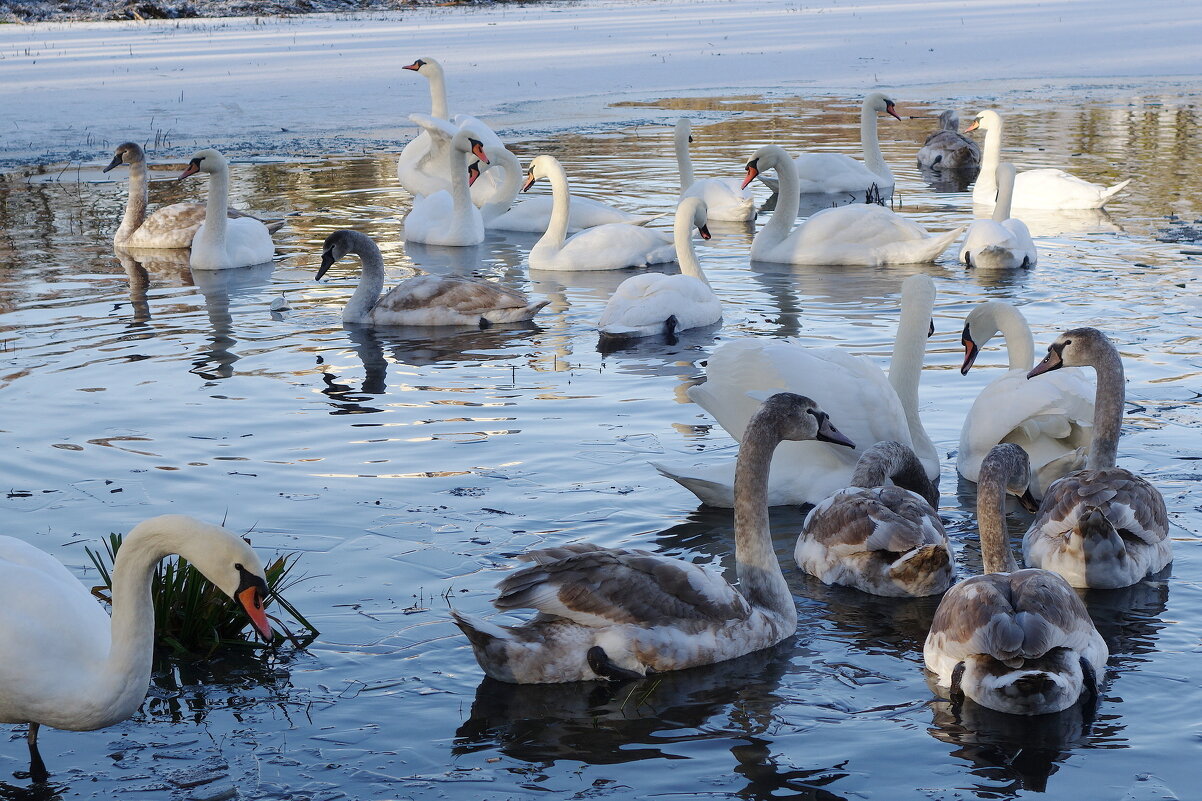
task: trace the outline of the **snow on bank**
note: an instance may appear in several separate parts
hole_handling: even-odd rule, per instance
[[[15,25],[0,26],[0,106],[5,109],[0,146],[0,170],[38,161],[106,161],[113,145],[127,139],[151,142],[164,135],[177,155],[205,143],[242,152],[323,152],[407,140],[413,131],[405,115],[429,108],[426,81],[400,68],[420,56],[436,56],[447,69],[452,111],[474,112],[513,134],[562,130],[628,121],[644,110],[608,107],[614,100],[733,91],[803,94],[827,90],[858,94],[870,87],[910,88],[909,98],[1002,92],[1022,82],[1119,80],[1173,75],[1182,81],[1202,75],[1202,16],[1194,12],[1194,0],[1160,0],[1133,8],[1128,0],[1021,2],[994,0],[842,0],[814,5],[778,0],[665,0],[654,2],[587,0],[581,4],[435,9],[380,15]]]

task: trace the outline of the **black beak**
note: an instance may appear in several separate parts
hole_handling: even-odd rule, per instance
[[[1029,487],[1018,498],[1019,502],[1026,511],[1030,513],[1034,513],[1038,511],[1040,507],[1040,503],[1032,494]]]
[[[967,323],[963,331],[961,341],[965,351],[963,362],[960,371],[962,375],[967,375],[974,363],[979,353],[979,346],[972,340]]]
[[[332,252],[333,251],[324,251],[322,255],[322,260],[320,268],[315,277],[315,280],[321,280],[328,270],[336,261]]]
[[[1028,379],[1032,378],[1047,372],[1061,368],[1063,364],[1060,348],[1059,349],[1055,343],[1049,347],[1048,352],[1044,359],[1026,374]]]
[[[698,231],[700,235],[703,240],[711,240],[711,234],[706,223],[698,227]]]
[[[106,173],[119,166],[123,163],[122,156],[121,154],[116,154],[109,164],[101,172]]]

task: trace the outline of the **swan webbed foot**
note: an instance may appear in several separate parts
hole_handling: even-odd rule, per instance
[[[587,653],[587,660],[590,667],[599,677],[612,681],[622,681],[641,680],[644,676],[636,672],[619,666],[612,662],[601,646],[592,646]]]
[[[16,773],[17,778],[27,778],[36,783],[44,783],[48,780],[50,775],[40,754],[37,744],[37,740],[40,724],[30,722],[27,736],[27,741],[30,757],[30,766],[27,776]]]
[[[478,325],[481,330],[485,330],[491,327],[492,323],[485,317],[481,316],[478,321]]]

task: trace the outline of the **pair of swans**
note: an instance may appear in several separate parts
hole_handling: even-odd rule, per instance
[[[907,277],[902,284],[901,312],[888,377],[866,357],[855,357],[842,348],[811,348],[791,340],[742,339],[720,345],[708,360],[706,383],[690,388],[687,396],[715,418],[728,434],[741,442],[745,427],[759,404],[749,393],[788,391],[806,394],[825,408],[840,408],[840,428],[855,442],[869,445],[888,440],[899,442],[915,451],[930,482],[939,481],[939,456],[918,415],[918,390],[927,338],[931,330],[935,288],[932,278],[919,274]],[[783,444],[774,458],[768,495],[770,505],[816,504],[850,484],[861,449],[832,448],[821,442],[806,442]],[[727,462],[702,466],[653,464],[659,472],[683,485],[707,505],[730,508],[733,504],[734,463]]]
[[[350,252],[360,257],[362,268],[360,280],[342,315],[344,322],[372,326],[475,326],[486,328],[493,324],[525,321],[533,318],[549,301],[530,303],[523,294],[486,281],[431,275],[417,276],[402,282],[381,297],[384,280],[384,262],[380,250],[371,238],[357,231],[343,229],[330,234],[324,242],[321,265],[315,280],[320,280],[332,266]]]
[[[970,138],[959,132],[959,118],[956,110],[946,110],[939,115],[939,129],[927,137],[917,154],[916,160],[919,168],[938,170],[973,170],[980,168],[981,150],[977,143]]]
[[[140,522],[124,539],[112,572],[112,618],[61,562],[19,539],[0,536],[0,639],[4,644],[4,658],[0,660],[0,723],[27,723],[32,775],[43,780],[47,774],[37,748],[38,729],[43,725],[65,730],[86,731],[110,726],[131,716],[143,702],[149,682],[154,640],[154,610],[150,590],[154,566],[167,555],[180,554],[223,592],[240,603],[259,635],[267,642],[273,635],[263,607],[268,590],[260,559],[242,539],[228,530],[179,515],[166,515]]]
[[[691,120],[682,117],[677,121],[674,131],[674,144],[680,179],[680,200],[692,197],[701,198],[707,209],[707,216],[709,220],[743,222],[753,220],[757,213],[753,194],[735,178],[695,178],[688,145],[693,141],[691,134]]]
[[[1131,178],[1107,188],[1081,179],[1062,170],[1053,168],[1042,168],[1017,173],[1011,205],[1018,208],[1064,210],[1079,209],[1099,209],[1130,183]],[[973,204],[993,205],[997,194],[996,172],[1000,161],[1003,121],[1000,115],[991,109],[979,113],[966,132],[978,129],[985,130],[984,152],[981,164],[981,171],[973,190]]]
[[[758,149],[746,167],[745,186],[766,170],[776,170],[780,185],[777,206],[770,219],[754,237],[751,249],[752,260],[804,265],[856,265],[875,266],[933,261],[964,231],[963,226],[938,236],[929,236],[921,226],[875,203],[839,206],[822,210],[795,226],[800,204],[797,169],[785,150],[779,146],[767,145]]]
[[[679,203],[674,222],[674,243],[681,274],[646,273],[628,278],[617,287],[597,323],[603,338],[637,338],[662,334],[669,337],[680,331],[712,325],[722,319],[722,307],[704,274],[693,247],[692,232],[695,227],[703,239],[710,239],[707,223],[707,206],[702,198],[694,196],[685,198]]]
[[[457,127],[431,116],[417,113],[410,115],[410,120],[422,127],[432,141],[440,144],[437,156],[442,158],[441,168],[449,180],[449,189],[440,189],[425,195],[416,195],[409,213],[404,217],[402,231],[405,240],[427,244],[447,246],[469,246],[481,244],[486,236],[482,213],[472,201],[469,190],[468,154],[472,155],[481,162],[487,164],[489,159],[479,133],[475,126],[467,124]]]
[[[997,200],[991,219],[974,221],[969,227],[958,258],[969,267],[985,269],[1001,269],[1030,268],[1037,264],[1038,254],[1028,229],[1024,221],[1010,217],[1016,172],[1014,165],[1009,163],[1001,163],[996,168]]]
[[[528,552],[522,557],[533,564],[513,572],[498,584],[499,594],[493,604],[501,610],[532,608],[538,614],[522,626],[501,626],[452,611],[453,619],[469,640],[478,662],[491,678],[513,683],[551,683],[599,679],[629,679],[728,660],[778,643],[795,633],[798,618],[794,601],[775,554],[769,525],[767,485],[773,450],[783,440],[822,440],[843,447],[852,446],[812,399],[781,392],[767,399],[747,424],[736,477],[734,522],[736,587],[717,574],[693,564],[641,550],[578,543]]]

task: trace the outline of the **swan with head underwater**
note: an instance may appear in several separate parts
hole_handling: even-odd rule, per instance
[[[757,394],[788,390],[812,397],[825,408],[840,408],[840,427],[854,442],[869,443],[892,440],[914,449],[930,482],[939,482],[939,455],[924,428],[918,412],[918,390],[927,339],[931,332],[935,287],[931,277],[917,273],[902,281],[901,314],[887,378],[869,358],[853,356],[842,348],[813,348],[792,340],[745,338],[723,344],[714,351],[708,362],[706,383],[689,388],[688,397],[715,418],[731,437],[741,441],[746,424],[758,406]],[[850,484],[861,451],[808,441],[784,443],[775,454],[768,492],[769,505],[816,504]],[[702,466],[652,463],[657,470],[695,494],[706,505],[731,508],[734,464],[726,461]]]
[[[745,186],[765,171],[775,169],[779,177],[780,189],[776,208],[768,221],[754,237],[751,250],[752,260],[803,265],[854,265],[873,266],[934,261],[964,230],[963,226],[943,234],[931,236],[919,225],[886,208],[874,203],[847,205],[824,209],[795,226],[800,204],[796,166],[782,147],[767,145],[758,149],[746,166]]]
[[[1049,487],[1032,524],[1023,537],[1023,552],[1026,563],[1060,573],[1073,587],[1111,589],[1128,586],[1162,570],[1173,560],[1166,505],[1161,494],[1151,483],[1131,471],[1115,466],[1125,395],[1123,362],[1116,348],[1101,331],[1086,326],[1062,333],[1049,348],[1047,356],[1027,374],[1034,381],[1043,381],[1043,374],[1065,367],[1094,367],[1096,374],[1094,429],[1085,469],[1063,476]]]
[[[1097,700],[1097,683],[1104,670],[1109,651],[1079,596],[1059,574],[1046,570],[1032,569],[1018,570],[1009,549],[1005,520],[1006,492],[1025,496],[1024,505],[1034,504],[1028,493],[1029,467],[1024,450],[1009,442],[994,447],[984,460],[977,490],[977,516],[984,572],[952,587],[941,600],[924,645],[924,664],[953,698],[966,697],[987,708],[1010,714],[1037,715],[1059,712],[1073,705],[1085,693],[1090,703]]]
[[[1088,182],[1057,168],[1041,168],[1016,173],[1011,206],[1022,209],[1049,209],[1054,210],[1099,209],[1129,184],[1132,178],[1109,187]],[[973,189],[973,204],[993,205],[997,196],[997,182],[996,173],[1000,160],[1003,120],[996,111],[986,110],[979,113],[965,132],[980,129],[986,131],[980,173]]]
[[[0,536],[0,638],[4,643],[4,658],[0,660],[0,723],[27,723],[32,775],[43,780],[47,774],[36,746],[40,726],[73,731],[89,731],[113,725],[131,716],[144,701],[151,673],[154,638],[154,608],[150,590],[155,565],[168,555],[179,554],[228,596],[239,601],[260,637],[269,642],[273,634],[263,607],[268,591],[262,564],[249,545],[230,531],[180,515],[164,515],[141,522],[124,539],[112,569],[112,618],[61,562],[20,539]]]
[[[1005,162],[997,165],[997,201],[991,218],[974,220],[969,227],[958,257],[966,266],[973,268],[1002,270],[1034,267],[1038,261],[1038,253],[1027,226],[1022,220],[1011,217],[1011,206],[1015,177],[1015,165]]]
[[[797,608],[773,549],[765,487],[773,449],[782,440],[819,439],[842,446],[852,446],[811,399],[783,392],[767,399],[747,426],[737,472],[734,529],[737,587],[715,573],[691,563],[645,551],[580,543],[532,551],[523,558],[535,564],[517,570],[501,581],[494,605],[503,610],[533,608],[538,614],[520,626],[503,626],[451,612],[487,675],[510,683],[551,683],[599,679],[634,679],[656,673],[720,662],[775,645],[796,632]]]
[[[401,224],[404,240],[426,244],[446,246],[471,246],[481,244],[486,237],[482,213],[472,202],[469,191],[468,153],[486,164],[489,159],[473,125],[466,124],[457,128],[441,120],[422,114],[411,114],[410,119],[425,129],[433,141],[445,144],[443,169],[450,179],[450,190],[440,190],[425,196],[415,196],[410,210]]]
[[[1086,450],[1092,438],[1095,388],[1084,371],[1076,368],[1059,371],[1033,382],[1026,377],[1035,362],[1034,341],[1026,320],[1019,310],[1006,302],[994,300],[977,304],[967,316],[961,339],[965,352],[960,374],[967,375],[982,349],[997,333],[1003,334],[1008,356],[1008,371],[981,390],[965,418],[960,434],[956,471],[968,481],[977,482],[984,456],[997,444],[1007,442],[1019,445],[1028,455],[1032,470],[1031,493],[1041,499],[1051,482],[1084,466]]]
[[[939,493],[912,450],[899,442],[877,442],[861,454],[848,487],[837,492],[814,507],[806,517],[795,547],[795,560],[799,568],[828,584],[847,585],[875,595],[898,597],[925,596],[942,593],[952,581],[952,561],[950,545],[937,512]]]
[[[927,137],[916,158],[918,167],[935,170],[974,170],[980,167],[981,151],[979,145],[970,138],[959,132],[959,118],[956,110],[946,110],[939,115],[939,129]]]
[[[275,249],[270,230],[264,223],[252,217],[228,218],[229,173],[228,162],[220,152],[210,148],[196,152],[180,176],[179,181],[200,171],[210,175],[204,221],[196,232],[192,242],[189,263],[191,268],[213,270],[244,267],[271,262]]]
[[[709,239],[705,203],[700,197],[687,197],[679,203],[674,222],[674,241],[681,274],[646,273],[629,277],[619,285],[608,302],[598,323],[602,338],[636,338],[662,334],[670,338],[677,332],[714,324],[721,320],[722,308],[702,270],[692,243],[692,232],[695,227],[703,239]]]
[[[528,190],[538,178],[548,178],[552,189],[553,209],[546,231],[529,253],[530,269],[571,271],[612,270],[673,261],[676,256],[672,238],[663,232],[628,224],[608,224],[585,229],[567,238],[571,200],[566,175],[559,161],[550,155],[540,155],[531,160],[523,190]]]
[[[126,208],[122,221],[113,238],[114,245],[121,248],[181,249],[191,247],[195,234],[205,220],[206,204],[190,202],[175,203],[157,209],[154,213],[147,215],[149,197],[148,184],[148,173],[144,151],[138,143],[126,142],[118,146],[111,161],[102,171],[106,173],[122,165],[129,166],[130,182]],[[226,214],[231,218],[254,217],[229,207]],[[265,224],[270,234],[284,226],[282,220]]]
[[[753,194],[735,178],[712,177],[699,179],[695,178],[688,145],[693,141],[691,134],[691,120],[683,117],[676,122],[674,134],[674,143],[680,178],[680,201],[690,197],[700,198],[706,205],[708,219],[718,221],[732,221],[741,222],[753,220],[757,213]]]
[[[356,231],[344,229],[329,234],[323,245],[322,262],[315,280],[320,280],[332,265],[349,253],[360,256],[362,268],[359,284],[342,312],[344,323],[380,326],[475,326],[486,328],[493,324],[531,320],[549,301],[530,303],[523,294],[489,282],[458,277],[430,275],[415,276],[402,282],[381,297],[384,280],[384,263],[380,250],[369,236]]]

